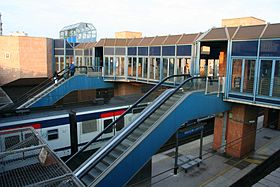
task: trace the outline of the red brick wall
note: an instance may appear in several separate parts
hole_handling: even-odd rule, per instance
[[[223,118],[222,116],[220,117],[215,117],[214,128],[214,137],[213,144],[212,146],[214,150],[218,150],[221,147],[222,143],[222,138],[223,122]]]
[[[239,105],[235,104],[232,108],[229,115],[230,115],[228,122],[227,129],[227,142],[226,153],[234,157],[238,157],[239,158],[245,155],[254,150],[255,145],[256,129],[256,124],[249,124],[248,122],[252,120],[257,120],[257,109],[253,107],[244,105]]]

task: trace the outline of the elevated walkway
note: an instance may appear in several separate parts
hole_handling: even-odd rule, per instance
[[[169,138],[179,129],[181,125],[190,120],[205,117],[219,112],[223,112],[230,109],[230,104],[223,102],[221,95],[213,94],[205,94],[205,88],[207,84],[206,80],[201,78],[192,78],[188,79],[175,88],[164,90],[161,94],[157,94],[157,89],[166,82],[168,78],[166,78],[151,90],[128,110],[128,111],[142,104],[143,101],[147,102],[149,96],[157,95],[141,114],[130,124],[98,151],[84,162],[80,160],[81,154],[87,150],[104,132],[98,135],[81,150],[67,161],[67,165],[72,169],[77,177],[87,186],[122,186],[128,183],[133,177]],[[125,113],[116,121],[109,125],[116,124],[127,114]],[[214,85],[219,88],[219,83]],[[173,75],[172,78],[179,75]],[[213,86],[213,82],[209,85]],[[109,126],[104,131],[108,130]]]
[[[104,82],[101,76],[101,69],[94,69],[90,67],[86,67],[80,66],[82,67],[76,67],[76,71],[75,76],[71,77],[68,76],[68,71],[61,70],[56,78],[58,82],[55,82],[55,77],[51,77],[39,85],[28,92],[20,98],[12,105],[11,104],[9,109],[22,109],[26,108],[39,107],[50,106],[69,93],[73,91],[80,90],[94,89],[109,88],[113,88],[113,83]]]
[[[20,107],[20,108],[37,107],[48,106],[52,105],[60,99],[62,98],[69,93],[73,91],[80,90],[94,89],[109,88],[113,88],[113,84],[112,83],[104,82],[102,78],[100,77],[93,77],[85,75],[76,75],[64,81],[62,80],[57,83],[59,84],[54,84],[52,85],[42,92],[34,97],[34,98]]]

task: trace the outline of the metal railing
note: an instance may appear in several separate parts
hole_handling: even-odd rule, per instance
[[[86,160],[91,156],[91,154],[87,154],[87,156],[83,155],[86,151],[90,151],[95,143],[101,141],[105,137],[108,132],[111,132],[115,130],[113,129],[121,128],[117,126],[119,125],[124,126],[128,125],[129,122],[126,124],[123,123],[126,121],[125,119],[130,113],[133,109],[136,109],[140,107],[143,109],[148,107],[150,105],[146,105],[157,99],[160,94],[169,88],[165,85],[170,85],[169,82],[176,77],[183,77],[188,75],[174,75],[166,78],[156,85],[141,98],[124,113],[116,120],[114,121],[109,125],[100,133],[83,147],[80,151],[75,154],[69,159],[66,162],[69,167],[73,170],[74,170],[78,167]],[[206,90],[207,81],[206,78],[197,77],[193,77],[186,80],[188,80],[187,82],[183,81],[179,86],[175,85],[174,87],[178,87],[174,90],[179,90],[179,88],[181,92],[187,92],[197,90]],[[216,81],[215,79],[215,82],[217,82],[216,87],[217,91],[215,93],[219,93],[218,89],[221,81]],[[208,88],[213,88],[210,86],[208,86]]]
[[[131,124],[125,129],[121,133],[118,137],[112,140],[101,149],[98,150],[94,155],[87,163],[82,165],[77,169],[76,168],[75,175],[77,176],[81,176],[87,172],[93,167],[98,164],[99,161],[101,160],[110,152],[121,142],[143,122],[164,103],[172,96],[176,93],[180,92],[181,93],[186,93],[192,91],[201,91],[205,92],[206,86],[206,78],[204,77],[194,77],[184,80],[182,83],[172,90],[171,94],[168,94],[163,98],[161,100],[157,101],[156,105],[151,108],[151,110],[146,111],[145,117],[139,118],[137,118],[137,122],[135,122]],[[164,79],[144,96],[142,97],[144,98],[148,97],[154,90],[154,88],[155,88],[162,84],[167,80],[165,79]],[[74,163],[67,162],[67,164],[72,170],[74,169],[71,164]],[[176,77],[181,76],[185,76],[183,75],[175,75]],[[173,76],[166,78],[168,79],[175,76]],[[75,165],[73,166],[77,166],[79,165]]]

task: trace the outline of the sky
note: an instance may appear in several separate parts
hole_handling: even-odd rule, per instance
[[[59,38],[59,31],[65,26],[81,22],[86,22],[91,23],[97,28],[97,38],[113,38],[116,31],[133,31],[142,32],[144,36],[150,36],[175,34],[204,32],[213,27],[221,27],[221,19],[252,16],[265,20],[271,23],[280,23],[280,4],[279,0],[200,0],[107,0],[1,0],[0,5],[0,13],[2,14],[3,30],[4,35],[17,31],[24,31],[30,36],[36,36],[54,38]]]

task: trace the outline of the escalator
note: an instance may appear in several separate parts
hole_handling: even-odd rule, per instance
[[[175,84],[177,78],[184,75],[174,75],[165,79],[157,85],[138,101],[119,118],[109,126],[111,127],[118,124],[131,110],[138,107],[144,103],[149,103],[149,105],[128,125],[118,134],[109,141],[94,154],[88,158],[84,158],[82,153],[88,151],[93,144],[102,136],[103,132],[96,137],[77,153],[68,160],[67,164],[74,172],[77,177],[87,186],[122,186],[128,183],[133,177],[158,150],[176,131],[183,124],[187,121],[203,117],[231,109],[228,103],[223,102],[221,97],[217,97],[217,94],[209,94],[205,95],[205,89],[215,85],[218,91],[219,82],[208,84],[205,78],[194,77],[185,80],[179,84]],[[163,86],[174,83],[174,88],[169,89]]]

